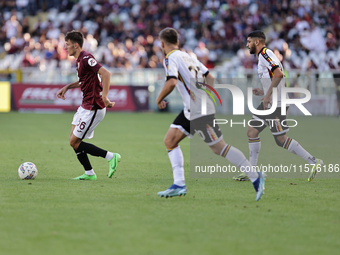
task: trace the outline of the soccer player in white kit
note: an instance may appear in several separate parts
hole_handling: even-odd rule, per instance
[[[265,179],[262,173],[254,170],[249,162],[241,151],[234,147],[224,142],[223,136],[218,126],[213,123],[214,119],[215,109],[213,102],[207,98],[207,112],[204,116],[201,112],[201,103],[204,91],[199,88],[200,81],[205,77],[209,86],[213,86],[214,77],[209,72],[207,68],[195,58],[184,52],[179,50],[178,45],[179,44],[177,31],[172,28],[164,28],[159,35],[163,52],[165,54],[164,65],[166,72],[166,81],[164,86],[156,100],[159,109],[165,109],[167,102],[163,99],[172,92],[176,86],[182,97],[184,106],[184,110],[179,114],[171,125],[165,137],[164,141],[172,167],[174,183],[167,189],[157,193],[161,197],[169,197],[185,195],[187,192],[184,175],[184,158],[179,143],[182,140],[187,136],[193,136],[194,132],[199,133],[201,138],[208,144],[214,153],[223,157],[240,168],[241,171],[244,171],[252,182],[256,193],[256,200],[260,199],[264,190]]]
[[[317,171],[323,163],[322,159],[317,159],[308,152],[294,139],[287,137],[286,133],[289,129],[286,124],[282,125],[286,120],[286,116],[281,114],[281,88],[285,86],[285,81],[283,71],[283,66],[275,54],[270,49],[266,48],[265,43],[266,38],[264,32],[257,30],[250,33],[247,38],[247,47],[251,54],[256,54],[258,57],[258,73],[263,89],[255,88],[253,90],[253,94],[259,96],[263,95],[262,102],[257,109],[260,110],[268,110],[271,106],[273,88],[277,88],[277,108],[271,115],[258,115],[254,114],[252,119],[251,124],[248,128],[247,134],[249,139],[249,160],[252,165],[256,167],[261,146],[259,134],[264,130],[266,126],[269,126],[273,136],[278,146],[282,147],[293,153],[298,155],[309,163],[313,165],[309,176],[308,181],[312,181],[316,175]],[[274,121],[266,121],[268,120],[276,120]]]

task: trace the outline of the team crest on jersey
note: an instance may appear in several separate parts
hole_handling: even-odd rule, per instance
[[[90,58],[88,61],[88,64],[92,67],[96,65],[97,63],[97,62],[94,58]]]
[[[218,138],[216,133],[212,127],[208,124],[206,124],[206,129],[209,136],[211,140],[212,141],[216,141]]]

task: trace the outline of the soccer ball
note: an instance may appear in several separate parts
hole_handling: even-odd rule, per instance
[[[19,177],[24,180],[31,180],[36,178],[38,174],[38,170],[34,163],[28,162],[26,162],[21,164],[18,170]]]

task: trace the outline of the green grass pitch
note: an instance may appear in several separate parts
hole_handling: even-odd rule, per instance
[[[163,136],[176,115],[170,114],[136,113],[108,113],[95,132],[95,136],[90,142],[105,149],[120,152],[122,160],[113,178],[107,178],[108,164],[104,159],[89,157],[98,177],[97,181],[74,181],[70,179],[84,172],[68,142],[73,113],[55,114],[11,113],[0,115],[0,255],[81,254],[271,254],[338,254],[340,247],[340,183],[338,178],[317,178],[309,184],[305,178],[267,178],[266,193],[260,201],[256,202],[252,185],[248,182],[236,182],[228,178],[191,178],[189,172],[190,142],[187,138],[180,144],[184,154],[188,192],[186,197],[167,199],[157,197],[157,192],[165,189],[172,184],[172,173],[166,150],[163,144]],[[297,140],[307,149],[327,163],[339,163],[339,119],[328,117],[298,117],[299,126],[290,130],[289,135]],[[304,160],[277,147],[267,129],[261,136],[262,148],[259,161],[265,163],[304,164]],[[224,134],[225,139],[248,155],[246,128],[234,128]],[[37,179],[32,181],[20,180],[17,173],[18,166],[24,161],[32,161],[37,165],[39,172]],[[264,156],[271,152],[270,158]]]

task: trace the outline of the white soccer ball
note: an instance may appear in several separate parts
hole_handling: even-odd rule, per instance
[[[28,162],[26,162],[21,164],[18,170],[19,177],[24,180],[31,180],[36,178],[38,174],[38,170],[34,163]]]

